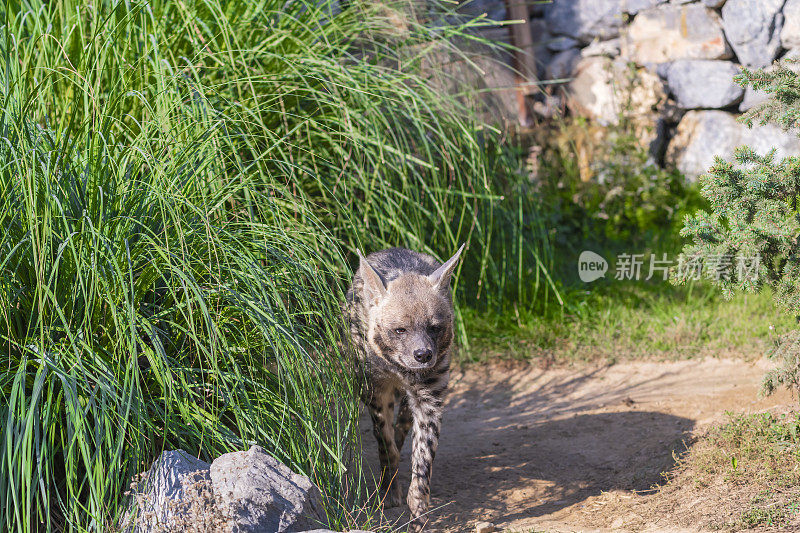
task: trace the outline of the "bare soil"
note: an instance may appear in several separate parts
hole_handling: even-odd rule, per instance
[[[785,391],[765,399],[758,396],[759,383],[768,362],[709,358],[671,362],[628,362],[607,366],[589,366],[543,370],[533,365],[499,365],[471,367],[454,375],[433,473],[431,531],[448,532],[474,531],[476,522],[493,522],[499,531],[701,531],[708,528],[703,514],[725,507],[725,493],[696,491],[683,498],[653,489],[675,465],[675,458],[690,447],[694,437],[714,422],[723,420],[726,412],[746,413],[785,408],[795,403]],[[363,436],[368,454],[367,465],[377,471],[377,452],[366,423]],[[408,487],[410,441],[402,452],[400,475],[404,487]],[[404,522],[403,509],[388,509],[387,518]]]

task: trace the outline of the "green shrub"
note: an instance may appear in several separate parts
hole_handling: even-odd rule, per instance
[[[548,135],[549,139],[539,158],[536,173],[549,227],[554,228],[551,241],[568,255],[567,262],[572,265],[571,255],[585,249],[652,251],[672,251],[681,241],[678,234],[683,215],[703,205],[698,190],[676,171],[661,169],[640,142],[631,123],[621,119],[617,125],[599,127],[579,118],[570,118],[563,121]]]
[[[683,267],[676,269],[674,279],[680,283],[701,274],[720,287],[727,297],[738,291],[755,292],[772,285],[778,306],[792,315],[800,315],[800,294],[798,283],[800,269],[798,237],[800,230],[797,202],[800,191],[800,158],[790,157],[776,162],[774,150],[763,157],[748,147],[739,147],[735,154],[734,163],[717,158],[709,173],[702,177],[702,193],[710,204],[710,209],[686,218],[682,234],[693,241],[683,249]],[[800,106],[800,77],[784,65],[778,65],[774,72],[744,70],[736,78],[738,83],[772,94],[770,101],[752,110],[741,119],[747,124],[774,122],[784,127],[795,127]],[[782,384],[796,388],[799,378],[797,334],[792,333],[779,340],[774,353],[782,366],[765,377],[764,390],[770,392]]]

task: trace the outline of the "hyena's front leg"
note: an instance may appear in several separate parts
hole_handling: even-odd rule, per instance
[[[413,415],[409,403],[409,398],[407,394],[403,392],[398,413],[397,420],[395,424],[395,440],[398,451],[402,452],[403,445],[408,432],[411,430],[413,422]]]
[[[413,426],[414,430],[412,455],[411,459],[412,467],[412,475],[407,500],[411,515],[411,522],[408,532],[415,533],[422,531],[427,521],[426,514],[428,510],[430,498],[430,486],[432,470],[432,464],[437,450],[440,433],[442,409],[442,403],[440,399],[429,396],[411,401],[411,407],[414,415]]]
[[[394,392],[373,397],[368,405],[373,424],[373,432],[378,444],[381,471],[380,484],[380,496],[386,508],[402,505],[402,493],[398,473],[400,454],[396,446],[393,422],[394,412]]]

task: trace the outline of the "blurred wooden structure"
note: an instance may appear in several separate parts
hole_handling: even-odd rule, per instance
[[[529,16],[529,8],[526,0],[505,0],[508,18],[516,23],[508,26],[510,34],[510,42],[516,49],[514,53],[514,66],[516,70],[518,116],[520,125],[526,127],[532,125],[532,118],[527,103],[527,96],[536,91],[537,69],[534,45]]]

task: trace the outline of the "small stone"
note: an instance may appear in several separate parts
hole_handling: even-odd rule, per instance
[[[616,57],[620,55],[621,42],[620,38],[617,38],[604,41],[594,41],[590,44],[581,50],[581,56],[584,57],[603,56],[612,57]]]
[[[577,64],[581,57],[580,51],[576,48],[572,48],[555,54],[545,68],[545,79],[550,80],[554,80],[571,78]]]
[[[496,531],[494,524],[487,522],[479,522],[476,526],[475,533],[492,533]]]
[[[547,40],[546,45],[549,50],[556,52],[562,51],[576,47],[580,46],[580,42],[575,39],[569,37],[561,36],[551,37]],[[534,39],[536,39],[536,35],[534,35]]]
[[[745,90],[743,99],[739,106],[739,111],[744,112],[764,103],[769,99],[769,94],[763,91],[758,91],[749,86]]]

